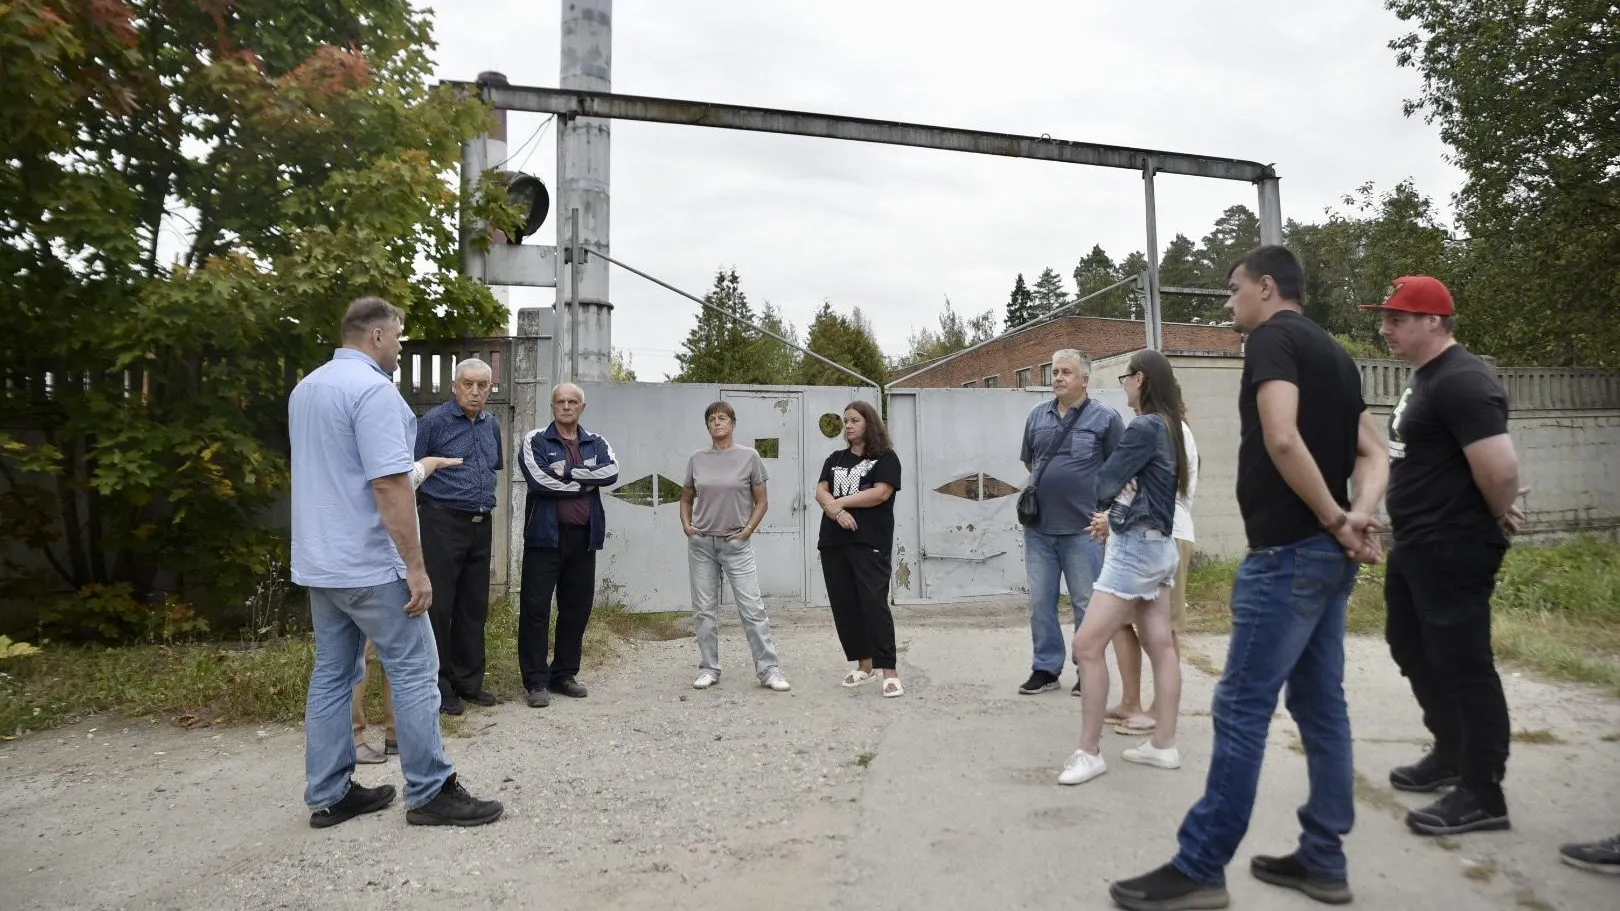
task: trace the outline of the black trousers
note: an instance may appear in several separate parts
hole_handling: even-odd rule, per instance
[[[896,634],[888,597],[891,572],[891,553],[862,544],[845,544],[819,550],[827,590],[836,630],[847,659],[852,661],[871,660],[875,669],[896,669]]]
[[[1424,723],[1435,739],[1435,753],[1456,763],[1463,785],[1488,799],[1499,797],[1509,752],[1510,724],[1508,709],[1492,651],[1490,599],[1505,551],[1500,545],[1454,539],[1435,543],[1397,543],[1388,558],[1385,591],[1387,609],[1386,636],[1394,660],[1408,680],[1423,712]]]
[[[589,528],[562,524],[558,548],[525,547],[522,563],[518,647],[520,668],[526,690],[545,690],[551,682],[576,676],[580,669],[584,634],[593,608],[596,552],[590,549]],[[555,651],[548,662],[552,597],[556,593],[557,615]]]
[[[488,514],[473,522],[472,515],[423,504],[418,512],[424,561],[434,595],[429,614],[438,650],[440,696],[473,694],[483,689],[485,670],[485,636],[489,605],[492,545],[492,520]]]

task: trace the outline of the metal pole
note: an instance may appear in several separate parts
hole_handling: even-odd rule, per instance
[[[1026,322],[1008,329],[999,335],[957,351],[931,363],[923,368],[891,381],[887,386],[892,387],[906,380],[943,365],[955,359],[985,346],[1001,340],[1025,328],[1047,320],[1066,310],[1127,284],[1137,281],[1138,277],[1133,275],[1041,314]]]
[[[570,265],[571,271],[570,288],[571,310],[570,323],[572,331],[570,335],[570,362],[569,377],[570,381],[576,380],[579,374],[581,310],[579,289],[583,264],[584,252],[580,245],[580,209],[575,207],[570,209]]]
[[[1257,181],[1259,192],[1259,214],[1261,241],[1263,245],[1283,245],[1283,226],[1280,208],[1280,194],[1279,179],[1273,174]]]
[[[572,292],[568,286],[575,284],[573,270],[567,266],[568,254],[556,257],[557,269],[556,296],[554,302],[551,369],[550,383],[554,386],[563,381],[564,357],[564,346],[568,331],[566,302]],[[556,191],[558,212],[562,211],[564,204],[571,201],[568,192],[568,179],[566,144],[561,141],[561,134],[570,117],[559,115],[556,127],[558,139],[556,143]],[[561,251],[569,250],[561,217],[555,219],[557,239],[556,248]],[[563,281],[565,270],[568,277],[567,284]]]
[[[591,253],[606,261],[702,306],[778,341],[812,358],[877,389],[880,393],[884,390],[882,385],[852,370],[813,351],[803,347],[767,329],[749,322],[722,308],[715,306],[700,298],[616,259],[598,249],[591,249]]]
[[[1143,169],[1146,211],[1146,226],[1147,296],[1145,317],[1146,327],[1146,343],[1148,348],[1158,350],[1162,348],[1162,331],[1158,267],[1159,251],[1156,226],[1156,209],[1154,179],[1155,167],[1151,158],[1146,158]]]

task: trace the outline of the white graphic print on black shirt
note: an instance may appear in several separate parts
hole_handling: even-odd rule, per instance
[[[860,483],[875,464],[874,460],[864,459],[855,465],[847,467],[836,466],[832,468],[833,482],[831,486],[833,497],[838,498],[855,495],[860,490]]]

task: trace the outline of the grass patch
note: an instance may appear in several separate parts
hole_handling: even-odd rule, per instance
[[[1604,735],[1600,738],[1603,742],[1615,743],[1613,742],[1620,742],[1620,732],[1612,732]]]
[[[1583,536],[1552,546],[1521,546],[1510,549],[1499,577],[1493,603],[1493,644],[1497,658],[1554,678],[1596,685],[1620,696],[1620,544]],[[1187,632],[1229,634],[1231,626],[1229,599],[1238,562],[1213,560],[1199,556],[1189,569]],[[1384,569],[1381,565],[1362,567],[1348,607],[1347,630],[1356,635],[1382,635],[1384,623]]]
[[[0,660],[0,736],[7,739],[51,727],[88,714],[113,713],[129,717],[167,717],[184,726],[227,723],[301,722],[314,658],[314,640],[306,634],[252,646],[209,644],[141,645],[114,648],[48,646],[34,654]],[[584,640],[585,667],[597,668],[614,661],[626,639],[657,640],[689,636],[684,614],[631,612],[605,583]],[[517,660],[517,608],[509,596],[491,603],[486,640],[486,687],[506,700],[524,697]],[[462,718],[441,716],[446,734],[472,737],[482,726]],[[368,718],[381,720],[381,689],[374,680],[368,685]]]
[[[864,768],[868,767],[875,758],[876,754],[870,751],[863,751],[856,756],[855,763],[858,767]]]
[[[1522,729],[1512,733],[1511,740],[1515,742],[1531,744],[1562,744],[1566,742],[1552,731],[1547,729],[1540,729],[1532,730]]]

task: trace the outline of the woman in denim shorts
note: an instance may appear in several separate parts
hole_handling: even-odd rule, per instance
[[[1172,532],[1176,496],[1187,488],[1188,474],[1182,432],[1182,405],[1179,388],[1167,357],[1149,349],[1133,356],[1120,380],[1135,414],[1120,443],[1099,472],[1098,495],[1103,502],[1092,524],[1092,536],[1107,540],[1104,563],[1073,646],[1082,672],[1082,728],[1079,747],[1070,757],[1058,779],[1061,784],[1079,784],[1105,773],[1107,766],[1100,754],[1100,738],[1106,712],[1109,681],[1104,652],[1109,640],[1132,617],[1153,668],[1157,723],[1151,738],[1122,752],[1124,760],[1169,769],[1180,768],[1175,738],[1181,686],[1180,671],[1171,631],[1171,594],[1179,559]]]

